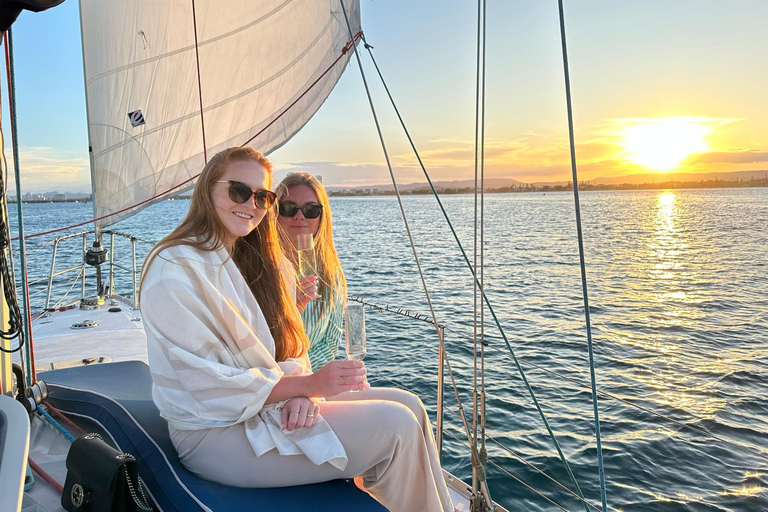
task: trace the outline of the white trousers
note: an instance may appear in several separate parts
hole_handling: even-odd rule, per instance
[[[231,486],[260,488],[289,486],[316,483],[334,479],[362,477],[362,484],[365,490],[392,512],[453,512],[453,506],[443,478],[432,430],[427,414],[419,398],[411,393],[397,389],[372,388],[358,393],[343,393],[320,404],[320,413],[331,426],[344,447],[349,461],[343,472],[328,463],[316,465],[302,455],[283,456],[274,449],[258,457],[253,453],[242,425],[198,431],[171,431],[171,438],[182,462],[191,472],[204,479]]]

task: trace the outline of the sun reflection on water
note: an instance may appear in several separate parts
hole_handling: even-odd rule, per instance
[[[761,486],[758,485],[746,486],[739,489],[726,489],[719,493],[723,496],[729,496],[752,497],[757,496],[765,490],[765,488]]]
[[[698,251],[696,241],[690,238],[690,229],[686,228],[691,212],[686,210],[686,203],[678,191],[662,191],[655,196],[655,204],[651,207],[644,231],[647,235],[644,254],[638,255],[638,264],[645,269],[645,277],[638,289],[640,300],[647,305],[644,311],[630,320],[640,328],[633,332],[624,331],[623,342],[657,353],[652,360],[637,359],[645,364],[645,371],[633,373],[633,377],[653,392],[649,398],[660,405],[685,410],[701,418],[711,417],[726,405],[726,401],[710,392],[708,383],[695,376],[696,369],[703,362],[689,356],[692,348],[686,344],[686,330],[694,329],[706,313],[696,306],[706,299],[696,284],[696,268],[694,264]],[[709,361],[706,365],[710,370],[719,370]]]

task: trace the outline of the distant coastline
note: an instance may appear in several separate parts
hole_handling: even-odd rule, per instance
[[[682,181],[671,180],[666,182],[633,184],[629,183],[619,184],[608,184],[604,183],[596,184],[585,182],[579,184],[579,191],[632,190],[692,189],[735,188],[745,188],[768,187],[768,177],[764,178],[759,178],[728,180]],[[572,183],[567,184],[521,184],[502,187],[486,188],[485,193],[513,193],[573,191]],[[328,196],[341,197],[368,196],[389,196],[395,194],[393,190],[381,189],[371,187],[331,191]],[[473,193],[475,188],[469,187],[435,187],[440,194],[460,194]],[[426,195],[432,193],[431,189],[428,186],[399,191],[401,195]]]
[[[49,203],[87,203],[91,202],[91,198],[89,197],[87,198],[78,198],[56,199],[22,199],[22,204]],[[8,197],[8,203],[17,203],[17,199],[14,197]]]

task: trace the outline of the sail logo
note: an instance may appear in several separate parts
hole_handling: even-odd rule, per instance
[[[128,114],[129,119],[133,127],[137,127],[146,124],[141,110],[137,110],[129,113]]]

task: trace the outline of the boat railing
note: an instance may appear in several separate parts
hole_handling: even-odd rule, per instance
[[[136,250],[136,244],[140,239],[132,235],[121,232],[108,230],[101,233],[110,235],[109,267],[109,275],[108,279],[109,287],[109,296],[119,296],[125,300],[131,302],[133,310],[138,308],[137,292],[138,284],[138,274]],[[114,272],[115,268],[125,271],[130,273],[131,277],[133,294],[130,300],[118,294],[114,290]],[[115,237],[121,237],[131,242],[131,256],[132,266],[129,268],[115,262]]]
[[[47,282],[46,292],[45,309],[51,309],[51,298],[54,285],[54,278],[74,272],[78,272],[75,281],[81,279],[81,295],[85,296],[86,281],[85,276],[85,254],[87,250],[87,236],[94,231],[85,231],[58,237],[50,241],[30,247],[28,249],[41,247],[47,245],[52,244],[53,246],[50,269],[47,275],[40,278],[28,281],[28,285],[31,287],[42,282]],[[62,270],[56,271],[56,265],[59,246],[60,242],[76,238],[82,238],[82,252],[81,263]]]
[[[95,233],[93,229],[65,235],[28,248],[39,248],[52,244],[51,263],[48,273],[42,277],[28,281],[28,285],[32,287],[41,283],[47,283],[44,292],[46,296],[44,306],[46,310],[57,307],[68,295],[69,291],[52,306],[53,289],[61,284],[54,279],[76,272],[70,292],[74,287],[76,282],[80,280],[80,295],[78,299],[87,297],[86,283],[87,269],[90,265],[85,263],[85,259],[88,248],[88,237]],[[101,235],[109,235],[108,270],[106,285],[102,287],[101,283],[97,283],[101,293],[110,298],[117,297],[130,304],[134,309],[138,308],[137,295],[139,268],[136,247],[137,242],[144,241],[139,238],[122,232],[103,230]],[[62,269],[56,269],[59,258],[59,247],[61,242],[75,239],[82,240],[82,252],[79,264]],[[115,278],[116,270],[124,272],[129,275],[132,285],[132,296],[123,295],[115,291]],[[130,248],[131,260],[129,264],[122,263],[116,257],[116,240],[122,238],[128,240],[131,244]],[[37,290],[32,296],[44,291]],[[71,253],[65,256],[71,258]]]

